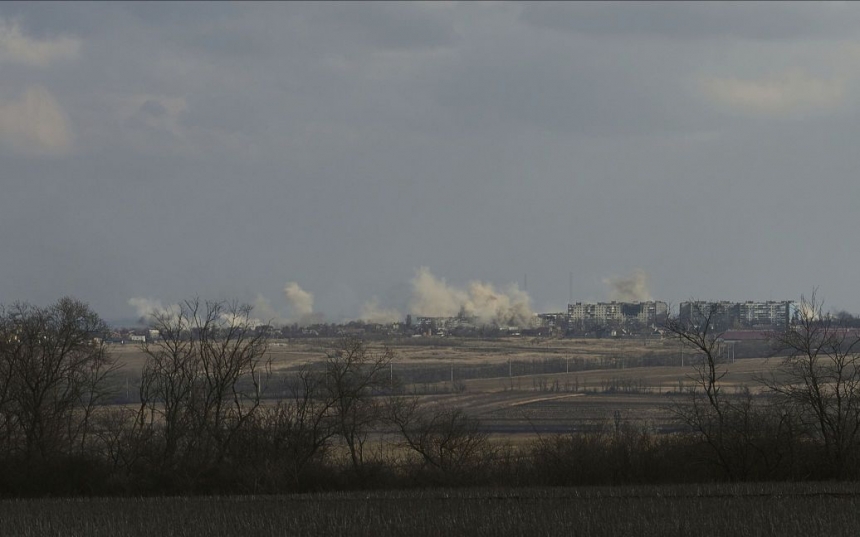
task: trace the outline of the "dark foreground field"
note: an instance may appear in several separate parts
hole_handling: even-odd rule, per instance
[[[504,536],[510,535],[655,536],[794,536],[827,535],[831,537],[855,535],[860,524],[860,483],[808,483],[794,484],[696,485],[655,487],[444,490],[343,493],[293,496],[204,498],[9,500],[0,502],[0,534],[22,536],[216,536],[381,535],[427,536],[471,535]]]

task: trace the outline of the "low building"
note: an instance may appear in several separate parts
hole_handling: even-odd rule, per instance
[[[555,313],[543,313],[537,314],[538,322],[539,326],[554,329],[566,330],[568,324],[569,314],[562,312]]]

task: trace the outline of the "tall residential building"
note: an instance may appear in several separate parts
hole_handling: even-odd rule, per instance
[[[788,326],[791,320],[794,309],[794,302],[788,301],[768,301],[764,302],[745,302],[739,304],[739,315],[741,322],[751,327],[762,326],[772,326],[784,328]]]
[[[794,301],[736,302],[721,301],[721,302],[693,301],[680,303],[679,318],[684,323],[699,324],[709,317],[712,330],[725,330],[733,328],[784,328],[788,326],[794,313],[795,305]]]
[[[667,303],[660,301],[634,302],[613,302],[606,303],[585,303],[577,302],[568,306],[568,314],[569,322],[574,325],[577,323],[602,325],[613,324],[621,326],[637,322],[644,326],[648,326],[656,324],[660,318],[668,314],[668,307]]]

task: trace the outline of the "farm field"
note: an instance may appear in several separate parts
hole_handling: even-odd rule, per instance
[[[665,339],[548,339],[510,338],[491,340],[444,338],[405,338],[388,343],[395,353],[391,373],[401,379],[404,392],[417,395],[425,402],[451,407],[461,407],[480,420],[486,430],[495,436],[522,439],[538,435],[593,430],[616,420],[649,428],[657,432],[672,431],[676,426],[670,406],[692,382],[694,357],[688,351],[681,368],[682,355],[677,341]],[[288,394],[279,379],[289,377],[299,367],[323,360],[332,341],[316,340],[274,340],[269,348],[273,374],[267,393],[271,401]],[[750,356],[727,364],[729,372],[720,382],[729,393],[744,386],[756,389],[755,377],[770,373],[777,360]],[[129,403],[134,397],[134,383],[144,362],[144,355],[136,345],[113,346],[111,351],[123,366],[118,381],[128,387]],[[669,363],[674,365],[647,365],[651,363]]]
[[[0,501],[0,515],[4,535],[29,536],[147,537],[154,535],[183,537],[252,535],[259,536],[342,535],[351,536],[434,536],[465,535],[474,536],[577,535],[595,537],[625,535],[650,536],[678,535],[691,536],[793,536],[826,535],[834,537],[854,535],[860,522],[860,485],[852,483],[786,483],[782,484],[692,485],[602,488],[479,489],[448,490],[440,489],[386,492],[355,492],[261,497],[131,498],[52,499]]]
[[[423,338],[401,338],[386,342],[396,353],[395,363],[409,364],[441,362],[465,365],[473,363],[505,363],[510,359],[526,361],[553,358],[569,358],[583,360],[595,360],[638,356],[644,353],[661,354],[679,354],[677,341],[653,339],[647,341],[640,339],[558,339],[513,337],[488,340],[469,338]],[[322,338],[318,339],[272,340],[268,350],[275,369],[289,368],[320,360],[331,346],[333,340]],[[143,366],[144,355],[137,344],[128,343],[123,345],[111,345],[111,352],[128,370],[137,371]]]

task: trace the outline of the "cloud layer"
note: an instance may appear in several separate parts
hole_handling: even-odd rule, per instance
[[[55,62],[73,60],[79,57],[81,46],[80,39],[67,36],[39,39],[26,35],[18,23],[0,18],[0,63],[14,63],[37,67],[46,67]]]
[[[839,299],[833,306],[860,313],[860,296],[849,270],[860,258],[835,231],[860,228],[857,136],[860,123],[860,6],[853,3],[433,3],[26,3],[0,4],[0,152],[3,162],[0,223],[0,245],[0,302],[25,300],[46,305],[67,294],[80,297],[110,319],[129,316],[128,296],[235,298],[260,305],[261,319],[295,321],[324,312],[328,320],[391,318],[415,311],[457,314],[463,307],[486,319],[523,318],[513,310],[562,311],[568,301],[607,300],[606,276],[641,267],[649,276],[648,295],[674,304],[693,296],[717,300],[790,299],[816,285]],[[413,296],[409,275],[422,265],[434,270],[415,279],[426,291]],[[528,273],[528,299],[500,283],[518,281]],[[287,299],[284,282],[301,282]]]
[[[23,94],[16,98],[0,101],[0,144],[20,153],[33,154],[61,155],[70,151],[72,139],[70,126],[67,116],[52,94],[42,86],[34,86],[26,89]]]
[[[795,69],[780,74],[749,80],[730,78],[708,77],[701,82],[705,91],[716,102],[748,112],[771,114],[783,114],[799,111],[803,112],[811,110],[834,108],[843,102],[846,94],[845,82],[838,79],[826,79],[813,77],[801,70]]]

